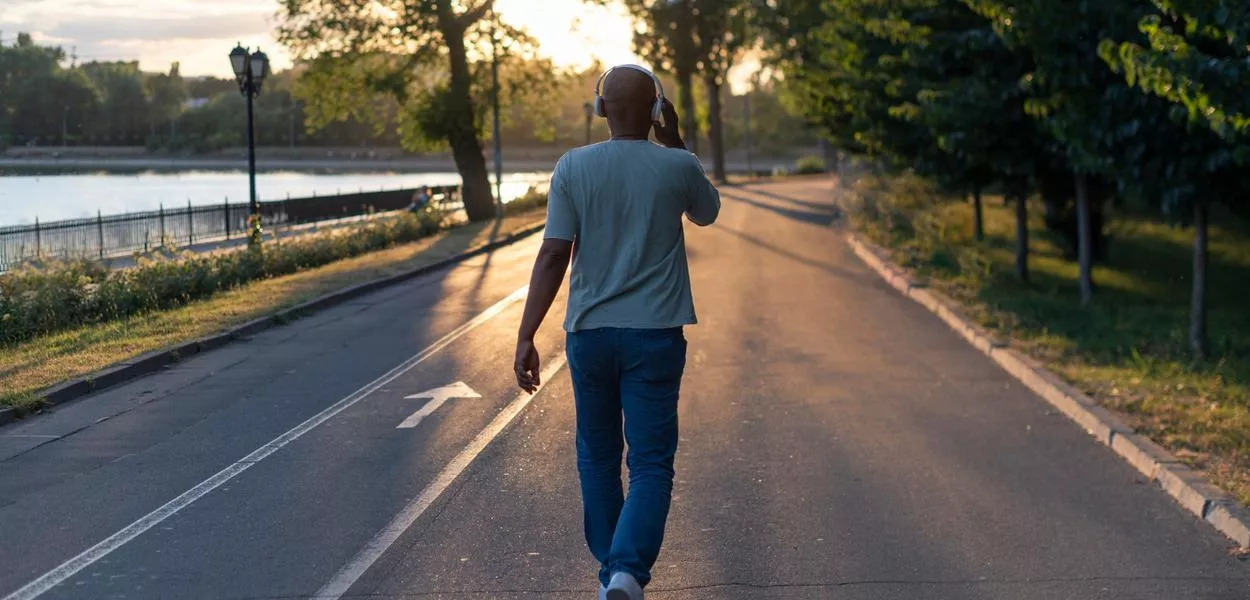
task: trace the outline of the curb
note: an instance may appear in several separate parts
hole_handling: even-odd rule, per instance
[[[46,407],[58,406],[96,392],[155,372],[191,356],[217,348],[244,337],[253,335],[311,313],[328,308],[377,290],[449,267],[471,258],[515,243],[544,229],[545,224],[540,222],[523,228],[499,240],[482,245],[443,260],[402,273],[370,281],[324,295],[274,313],[192,341],[143,354],[109,366],[83,377],[67,381],[46,389],[39,394]],[[0,409],[0,426],[17,421],[19,412],[11,408]]]
[[[1230,495],[1212,484],[1203,474],[1185,465],[1165,449],[1135,432],[1117,416],[1022,353],[1007,347],[1006,343],[983,328],[960,317],[956,303],[938,292],[927,289],[925,283],[914,279],[907,271],[891,262],[881,250],[855,233],[848,233],[847,240],[857,256],[899,292],[927,308],[1008,373],[1073,421],[1169,494],[1181,507],[1209,524],[1244,549],[1250,548],[1250,512]]]

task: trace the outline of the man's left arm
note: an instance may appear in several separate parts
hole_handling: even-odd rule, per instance
[[[549,311],[561,286],[571,258],[573,243],[562,239],[549,238],[544,240],[534,265],[528,295],[519,329],[514,368],[519,387],[530,393],[534,393],[540,384],[540,358],[534,343],[534,338],[542,322]]]

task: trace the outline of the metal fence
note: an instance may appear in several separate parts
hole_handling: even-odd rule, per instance
[[[223,203],[216,205],[200,205],[121,214],[26,225],[0,227],[0,271],[8,270],[26,261],[41,258],[103,258],[147,251],[170,246],[184,247],[199,243],[247,236],[248,203]],[[410,206],[418,189],[395,190],[260,202],[260,210],[263,228],[317,222],[403,209]],[[459,188],[455,186],[430,187],[434,201],[442,208],[456,210],[459,206]]]

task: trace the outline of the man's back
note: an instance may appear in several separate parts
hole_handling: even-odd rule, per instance
[[[574,331],[606,327],[660,329],[692,324],[696,321],[690,287],[681,218],[684,213],[698,225],[710,225],[719,214],[719,194],[706,177],[697,158],[688,152],[663,147],[644,140],[603,142],[568,152],[556,167],[550,192],[546,238],[576,241],[565,330]]]

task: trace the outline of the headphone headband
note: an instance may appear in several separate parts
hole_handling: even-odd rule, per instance
[[[610,68],[601,75],[596,84],[595,89],[595,96],[601,97],[602,84],[610,73],[617,69],[624,68],[638,71],[646,75],[653,80],[659,98],[663,99],[665,96],[662,84],[658,78],[653,72],[646,68],[635,64],[621,64]]]
[[[657,95],[657,99],[651,111],[653,121],[660,122],[665,95],[661,81],[652,71],[641,66],[633,64],[622,64],[610,68],[601,75],[595,86],[595,101],[594,108],[597,115],[601,117],[606,117],[606,111],[602,94],[602,86],[607,77],[612,71],[622,68],[631,69],[643,73],[652,79]]]

